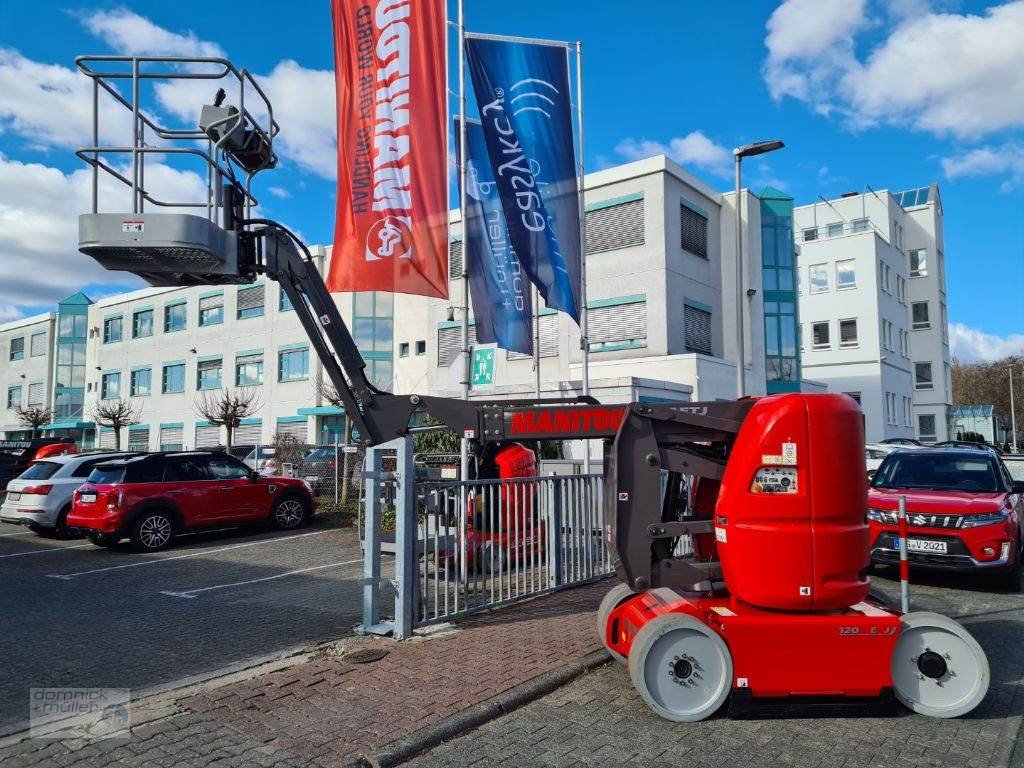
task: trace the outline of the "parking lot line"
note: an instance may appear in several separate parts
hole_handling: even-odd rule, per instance
[[[94,546],[91,544],[81,544],[83,545],[65,546],[59,546],[22,552],[0,555],[0,559],[38,554],[59,552]]]
[[[159,593],[168,596],[191,599],[204,592],[264,582],[298,574],[359,563],[363,563],[363,558],[309,567],[285,572],[273,575],[250,580],[229,583],[179,591],[162,591]]]
[[[19,536],[34,535],[34,532],[30,530],[21,531],[10,533],[0,534],[0,538],[6,537]]]
[[[146,565],[150,565],[210,554],[241,548],[323,534],[331,531],[340,530],[336,528],[329,528],[322,530],[294,535],[260,539],[260,540],[216,548],[205,548],[179,555],[169,557],[153,558],[137,562],[115,565],[67,574],[47,574],[47,577],[64,580],[69,580],[85,575]]]

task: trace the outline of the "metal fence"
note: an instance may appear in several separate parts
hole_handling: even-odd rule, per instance
[[[392,633],[398,638],[407,637],[413,629],[604,577],[612,571],[605,533],[602,479],[599,475],[585,475],[473,481],[417,481],[411,441],[402,439],[368,450],[364,478],[364,522],[359,532],[364,545],[364,632]],[[394,555],[394,579],[382,578],[382,556]],[[393,614],[386,606],[394,596]]]

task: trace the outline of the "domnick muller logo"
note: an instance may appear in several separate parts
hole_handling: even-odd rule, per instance
[[[412,234],[407,223],[401,218],[393,216],[386,216],[371,226],[367,235],[365,256],[367,261],[373,261],[392,258],[412,258]]]

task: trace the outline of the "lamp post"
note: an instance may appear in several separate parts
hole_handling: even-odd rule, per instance
[[[1009,371],[1011,423],[1012,436],[1013,452],[1015,455],[1018,451],[1017,434],[1017,429],[1015,415],[1014,388],[1013,383],[1013,365],[1009,365]]]
[[[742,398],[745,394],[744,314],[743,307],[744,292],[743,283],[742,224],[741,193],[741,166],[743,157],[751,157],[774,151],[785,146],[781,140],[768,140],[745,145],[734,149],[736,206],[736,264],[737,268],[736,285],[737,365],[737,397]]]

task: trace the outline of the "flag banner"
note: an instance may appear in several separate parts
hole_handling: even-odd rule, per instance
[[[327,282],[330,291],[386,291],[448,298],[448,235],[446,91],[445,69],[446,11],[445,0],[332,0],[336,72],[337,114],[337,194],[334,242]]]
[[[579,322],[579,295],[581,260],[579,206],[570,105],[568,64],[565,47],[466,36],[467,57],[490,162],[505,215],[510,241],[528,276],[544,298],[548,307],[562,310]]]
[[[530,283],[509,240],[504,212],[497,191],[480,122],[467,119],[466,132],[466,226],[463,235],[463,255],[468,273],[477,341],[481,344],[496,343],[499,347],[529,355],[533,354],[532,315]],[[460,137],[459,121],[455,119],[455,136]]]

